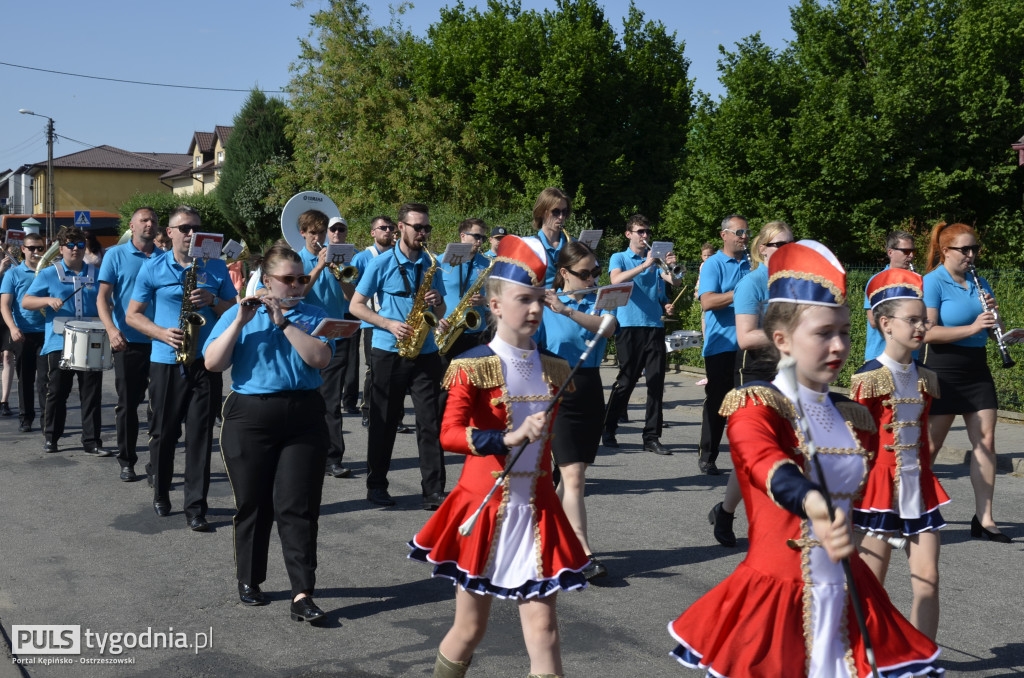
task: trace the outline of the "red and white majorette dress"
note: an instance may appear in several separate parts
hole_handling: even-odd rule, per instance
[[[749,554],[734,572],[669,625],[670,634],[680,643],[672,653],[686,667],[705,669],[708,676],[733,678],[806,676],[832,678],[870,675],[861,635],[848,597],[841,563],[831,563],[809,520],[801,516],[803,499],[819,478],[796,426],[795,398],[778,379],[771,384],[762,381],[729,393],[720,412],[728,418],[730,447],[749,523]],[[874,448],[874,424],[865,408],[839,395],[815,392],[800,385],[799,398],[815,441],[834,504],[847,511],[864,486]],[[850,560],[881,675],[887,678],[939,675],[943,671],[932,666],[939,648],[916,629],[896,610],[870,570],[855,554]]]
[[[435,564],[434,576],[447,577],[468,591],[504,598],[544,597],[560,590],[583,589],[587,583],[581,572],[589,562],[562,508],[551,480],[550,423],[545,436],[527,446],[504,483],[485,507],[470,536],[462,537],[457,528],[474,513],[505,467],[509,450],[503,445],[504,434],[517,428],[527,416],[544,410],[570,370],[564,360],[536,349],[520,350],[496,337],[490,344],[470,350],[452,362],[442,382],[449,392],[441,430],[442,448],[467,456],[458,484],[410,543],[410,558]]]
[[[951,501],[931,469],[931,453],[927,431],[927,419],[931,401],[938,396],[938,381],[934,372],[913,363],[902,365],[884,353],[876,359],[866,362],[851,379],[851,396],[870,410],[878,429],[878,453],[863,495],[853,513],[852,521],[860,531],[882,535],[907,536],[946,526],[938,507]]]

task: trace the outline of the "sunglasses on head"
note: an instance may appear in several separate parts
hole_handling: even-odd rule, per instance
[[[297,282],[300,284],[305,285],[309,283],[311,279],[311,276],[306,274],[298,275],[277,275],[268,273],[267,275],[287,285],[291,285]]]
[[[977,255],[980,251],[981,247],[980,245],[972,245],[970,246],[963,246],[959,247],[949,246],[945,249],[955,250],[959,252],[965,256],[971,254]]]
[[[64,244],[64,247],[71,249],[85,249],[87,243],[79,241],[81,242],[69,242]]]
[[[566,270],[579,280],[596,279],[601,275],[601,267],[597,267],[592,270],[586,271],[576,271],[567,268]]]

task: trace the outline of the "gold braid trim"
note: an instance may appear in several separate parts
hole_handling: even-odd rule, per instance
[[[560,387],[569,375],[571,370],[567,362],[563,359],[556,356],[550,356],[542,353],[540,356],[543,377],[546,382],[556,388]],[[575,392],[574,384],[570,383],[566,389],[569,392]]]
[[[863,398],[872,398],[892,394],[896,388],[891,373],[888,368],[883,366],[874,370],[854,374],[851,378],[850,393],[852,397]]]
[[[794,419],[796,415],[793,405],[789,399],[776,389],[764,386],[751,386],[731,390],[725,397],[719,411],[720,416],[728,417],[747,404],[748,398],[753,400],[754,404],[768,406],[784,417],[790,420]]]
[[[476,430],[476,427],[466,426],[466,437],[468,449],[469,449],[471,454],[475,456],[482,456],[475,446],[473,440],[472,433]]]
[[[937,374],[933,371],[927,368],[918,366],[918,387],[919,391],[930,394],[933,398],[941,398],[940,388]]]
[[[844,420],[852,424],[856,428],[865,431],[877,432],[877,428],[873,417],[869,409],[865,406],[859,403],[850,401],[842,401],[834,404]]]
[[[468,383],[479,389],[497,388],[505,383],[501,367],[500,357],[495,354],[476,358],[461,358],[452,361],[447,370],[442,380],[442,388],[449,389],[457,383]],[[460,377],[460,372],[464,373],[465,377]]]
[[[805,663],[804,676],[809,673],[811,659],[813,651],[814,636],[813,631],[813,585],[810,568],[810,550],[812,543],[817,541],[813,536],[809,520],[805,519],[801,521],[801,533],[799,541],[802,547],[800,557],[801,578],[803,582],[802,598],[803,608],[803,631],[805,646]]]
[[[801,271],[788,270],[784,270],[776,273],[770,277],[768,283],[769,287],[777,280],[785,278],[792,278],[810,281],[815,283],[828,290],[834,296],[836,305],[843,305],[845,302],[845,294],[835,283],[822,276]]]

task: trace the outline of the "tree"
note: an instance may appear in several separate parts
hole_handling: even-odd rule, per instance
[[[259,191],[251,190],[254,181],[258,182],[265,174],[261,169],[271,158],[291,156],[292,146],[285,133],[286,107],[282,100],[272,97],[268,98],[261,90],[253,89],[234,120],[234,127],[225,147],[225,159],[215,193],[219,206],[225,218],[253,244],[265,242],[277,227],[277,216],[280,210],[266,204],[268,183]]]

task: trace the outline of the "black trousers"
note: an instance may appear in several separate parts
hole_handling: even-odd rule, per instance
[[[149,381],[151,344],[147,343],[127,343],[126,348],[113,354],[114,362],[115,384],[118,400],[115,410],[117,445],[117,460],[121,466],[133,466],[138,462],[137,445],[139,430],[138,407],[144,398]]]
[[[374,348],[371,352],[372,376],[367,455],[368,468],[367,489],[388,488],[387,474],[390,468],[397,425],[402,419],[406,390],[410,391],[416,418],[416,434],[420,463],[422,492],[424,496],[444,491],[446,479],[443,455],[440,445],[439,397],[440,393],[441,361],[437,353],[422,354],[414,359],[403,358],[396,353]]]
[[[371,354],[372,348],[372,329],[361,328],[351,339],[362,344],[363,358],[365,366],[363,380],[363,399],[360,407],[363,418],[368,418],[370,407],[369,402],[371,394],[372,372]]]
[[[187,520],[206,515],[207,509],[207,496],[209,487],[213,421],[215,404],[212,400],[215,380],[219,383],[221,375],[208,372],[201,359],[197,359],[182,375],[182,366],[175,364],[150,363],[150,402],[153,414],[150,426],[150,461],[145,470],[154,477],[154,500],[168,498],[173,474],[175,449],[181,434],[182,423],[185,425],[186,451],[184,482],[184,512]]]
[[[41,410],[45,408],[48,378],[48,368],[44,362],[40,367],[40,353],[46,335],[42,332],[35,332],[29,333],[23,332],[23,341],[13,344],[13,348],[15,356],[15,371],[18,377],[19,413],[19,419],[21,424],[30,426],[34,422],[36,413],[35,404],[37,396]]]
[[[342,382],[343,387],[341,400],[343,408],[347,410],[357,409],[360,389],[359,376],[359,359],[360,343],[359,330],[356,334],[346,339],[341,339],[336,342],[336,352],[347,352],[347,357]],[[347,314],[346,319],[353,319]]]
[[[342,462],[345,451],[345,445],[343,433],[343,417],[341,409],[342,402],[343,382],[349,359],[348,344],[350,339],[336,341],[334,353],[330,362],[321,372],[322,383],[319,392],[323,400],[326,412],[325,416],[328,438],[326,464],[331,465]]]
[[[663,426],[663,403],[666,361],[665,331],[663,327],[622,327],[616,337],[615,343],[619,366],[619,371],[611,390],[605,414],[604,427],[606,432],[613,434],[617,431],[619,417],[626,411],[631,394],[643,372],[647,389],[647,401],[645,423],[641,439],[646,443],[656,441],[661,437]]]
[[[240,583],[257,586],[266,580],[269,541],[275,518],[293,597],[301,592],[313,593],[317,563],[317,540],[327,441],[327,431],[323,400],[317,391],[293,391],[265,395],[244,395],[231,392],[224,404],[221,434],[221,451],[233,493],[237,512],[234,518],[234,550],[237,578]]]
[[[82,441],[84,447],[93,448],[100,445],[102,380],[103,371],[77,371],[60,369],[61,350],[46,353],[48,376],[47,389],[43,420],[43,433],[46,440],[56,444],[64,433],[67,413],[67,401],[76,378],[78,382],[81,407]]]
[[[705,357],[705,371],[708,382],[705,386],[705,399],[703,404],[702,425],[699,446],[699,460],[705,462],[715,462],[719,455],[721,441],[727,420],[718,412],[726,395],[733,387],[736,351],[728,351]]]

